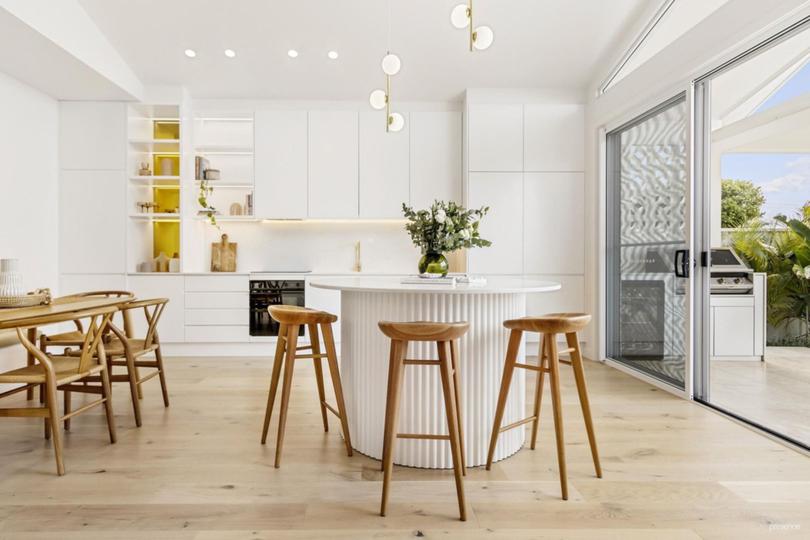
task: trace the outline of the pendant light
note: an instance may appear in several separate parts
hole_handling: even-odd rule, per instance
[[[473,22],[473,9],[472,0],[468,0],[468,4],[460,4],[453,8],[450,16],[451,24],[458,29],[469,28],[469,51],[485,50],[491,46],[494,40],[494,34],[492,29],[487,26],[480,26],[474,29]]]
[[[390,81],[392,76],[396,75],[401,70],[401,60],[397,55],[390,52],[390,1],[387,5],[388,9],[388,37],[389,49],[381,61],[381,66],[382,70],[385,75],[385,89],[376,89],[372,91],[369,97],[369,102],[372,108],[379,110],[385,109],[386,113],[386,122],[385,126],[386,132],[399,132],[404,128],[405,122],[403,115],[396,112],[391,113],[391,86]]]

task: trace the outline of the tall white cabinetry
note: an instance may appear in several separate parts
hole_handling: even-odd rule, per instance
[[[432,111],[410,113],[410,203],[416,208],[426,208],[435,200],[441,200],[462,202],[462,113],[458,111]]]
[[[353,111],[309,111],[309,217],[318,218],[352,218],[358,216],[358,113]]]
[[[409,201],[410,194],[410,121],[405,113],[406,126],[399,132],[386,132],[384,128],[385,124],[385,115],[375,111],[360,112],[359,119],[359,216],[363,218],[389,218],[401,216],[401,203]]]
[[[466,134],[469,152],[467,159],[467,204],[472,207],[491,206],[491,211],[482,224],[481,235],[493,241],[492,248],[469,250],[469,272],[489,274],[523,274],[540,279],[549,279],[563,283],[562,289],[556,293],[529,296],[528,313],[533,314],[555,311],[584,311],[584,259],[585,245],[584,220],[584,107],[573,98],[571,103],[551,102],[535,99],[517,103],[467,102],[469,120]]]
[[[262,218],[298,219],[308,217],[308,113],[304,111],[256,111],[255,119],[255,216]]]

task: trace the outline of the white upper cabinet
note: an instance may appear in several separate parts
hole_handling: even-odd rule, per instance
[[[525,173],[524,180],[523,214],[524,218],[524,245],[525,273],[534,274],[584,274],[584,173]]]
[[[64,170],[122,170],[126,169],[127,139],[127,115],[126,104],[119,102],[84,102],[62,101],[60,105],[59,167]]]
[[[518,172],[523,170],[523,105],[475,105],[469,112],[469,171],[512,172]]]
[[[469,250],[469,271],[474,273],[495,274],[523,274],[523,207],[521,203],[523,196],[523,173],[469,173],[469,183],[468,205],[471,209],[489,205],[491,211],[483,219],[480,229],[481,236],[492,242],[492,246],[484,248],[474,248]]]
[[[411,178],[411,188],[410,199],[412,207],[419,209],[428,207],[436,199],[440,200],[462,202],[462,113],[458,111],[446,112],[415,112],[410,114],[411,138],[410,164]]]
[[[310,111],[309,116],[309,218],[355,218],[359,216],[358,201],[358,113],[351,111]]]
[[[410,121],[405,113],[405,127],[399,132],[385,132],[385,113],[368,111],[359,113],[359,216],[365,218],[396,218],[402,216],[401,205],[409,202],[409,151]]]
[[[308,209],[308,134],[307,111],[257,111],[255,115],[254,131],[255,135],[254,147],[255,163],[255,216],[259,218],[306,218]]]
[[[61,273],[98,274],[124,273],[126,269],[126,182],[125,171],[62,170],[60,174],[59,205],[59,268]]]
[[[525,122],[524,153],[524,170],[535,172],[568,172],[584,170],[584,106],[575,104],[550,104],[548,105],[526,105],[524,115]]]

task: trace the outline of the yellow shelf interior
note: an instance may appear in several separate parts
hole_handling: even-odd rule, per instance
[[[171,139],[178,140],[180,137],[180,122],[175,120],[167,121],[155,120],[153,123],[153,139]]]
[[[179,221],[155,221],[153,224],[153,257],[157,257],[162,252],[171,258],[175,256],[179,257],[180,249],[180,225]]]
[[[153,166],[154,174],[161,176],[179,176],[180,172],[180,155],[164,154],[157,153],[153,155]],[[171,165],[170,170],[164,170],[162,164],[164,160],[169,160]]]

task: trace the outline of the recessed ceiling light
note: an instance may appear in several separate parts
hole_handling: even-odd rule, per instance
[[[328,57],[329,58],[333,60],[337,59],[339,55],[338,55],[337,51],[332,50],[330,51],[329,51],[327,55]]]
[[[184,53],[187,57],[192,58],[196,57],[196,51],[195,51],[192,49],[185,49]]]
[[[298,51],[293,49],[289,49],[287,53],[290,58],[296,58],[298,55]]]
[[[230,49],[225,49],[224,52],[225,56],[229,58],[233,58],[236,57],[236,53],[234,50]]]

